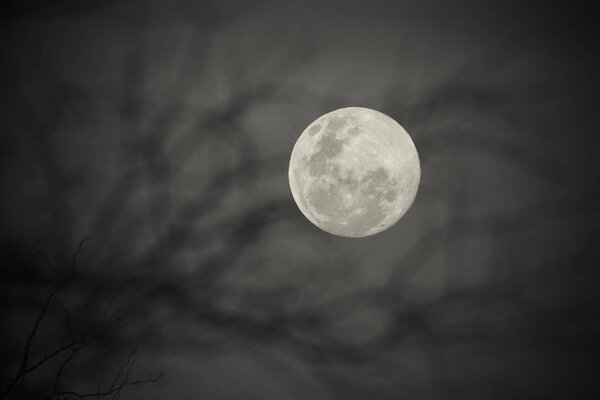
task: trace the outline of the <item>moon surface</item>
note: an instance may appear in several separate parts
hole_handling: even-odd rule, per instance
[[[307,127],[296,142],[292,152],[289,167],[289,182],[292,194],[301,212],[317,227],[329,233],[344,237],[358,238],[374,235],[391,227],[405,214],[414,201],[420,181],[420,165],[417,150],[408,133],[394,120],[381,112],[361,107],[349,107],[336,110],[321,116]]]

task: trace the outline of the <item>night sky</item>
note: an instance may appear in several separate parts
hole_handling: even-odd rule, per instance
[[[597,378],[600,301],[598,293],[600,186],[598,155],[598,14],[573,2],[437,1],[137,1],[13,0],[0,4],[0,399],[72,399],[85,394],[107,394],[99,398],[148,399],[349,399],[548,399],[589,398]],[[421,183],[414,205],[394,227],[364,239],[337,238],[313,226],[297,208],[288,185],[288,162],[293,145],[306,126],[323,114],[350,105],[377,109],[398,121],[412,137],[421,160]]]

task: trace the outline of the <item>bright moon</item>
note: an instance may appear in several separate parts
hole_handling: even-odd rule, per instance
[[[417,151],[409,135],[396,121],[384,114],[374,110],[358,107],[350,107],[336,110],[322,116],[309,125],[300,136],[292,151],[289,168],[289,182],[292,194],[301,212],[315,225],[325,231],[338,236],[358,238],[373,235],[391,227],[405,214],[415,199],[420,179],[420,166]]]

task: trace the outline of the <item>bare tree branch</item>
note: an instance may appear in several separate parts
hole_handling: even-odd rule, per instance
[[[60,275],[50,260],[45,256],[44,251],[40,250],[39,254],[47,265],[51,268],[57,280],[44,302],[29,333],[23,349],[20,364],[15,375],[2,390],[0,399],[9,398],[15,392],[17,384],[20,384],[20,393],[27,393],[26,379],[29,374],[47,367],[50,360],[57,360],[68,351],[67,355],[62,359],[53,373],[53,378],[50,392],[44,399],[54,399],[74,397],[91,397],[96,396],[100,398],[111,396],[117,399],[123,388],[144,383],[156,382],[161,377],[162,373],[150,378],[135,380],[130,380],[130,376],[135,364],[135,356],[139,347],[139,338],[125,362],[121,366],[112,383],[108,388],[101,389],[101,380],[94,392],[82,393],[66,389],[67,385],[63,381],[67,367],[80,355],[82,350],[93,344],[95,338],[117,324],[124,321],[125,315],[123,303],[114,309],[112,305],[114,298],[103,311],[100,318],[82,331],[73,324],[74,317],[80,319],[85,316],[79,312],[87,306],[81,305],[71,310],[65,305],[60,296],[69,280],[73,278],[78,258],[88,237],[80,241],[76,251],[72,255],[69,273],[60,280]],[[63,317],[65,331],[58,347],[41,357],[36,361],[32,362],[32,348],[34,343],[39,336],[39,327],[48,315],[54,303]]]

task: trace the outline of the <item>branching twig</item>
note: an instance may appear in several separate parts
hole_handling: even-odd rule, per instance
[[[63,391],[52,393],[47,399],[57,398],[61,396],[69,396],[77,398],[104,397],[114,395],[121,392],[125,387],[141,385],[147,383],[157,383],[161,379],[163,375],[162,370],[153,377],[132,381],[128,381],[122,382],[115,386],[100,392],[83,393],[72,391]]]
[[[76,263],[78,255],[81,253],[84,243],[92,237],[86,236],[88,237],[86,237],[80,241],[78,247],[76,251],[72,256],[71,269],[71,273],[73,273],[76,266]]]
[[[102,314],[100,320],[95,323],[87,329],[77,332],[73,319],[85,306],[76,307],[72,309],[68,308],[59,297],[61,291],[74,274],[78,258],[88,237],[80,241],[76,251],[72,254],[70,269],[67,275],[62,278],[54,265],[46,256],[43,249],[37,252],[51,270],[56,279],[56,283],[46,298],[29,333],[23,349],[18,370],[13,379],[5,380],[0,392],[0,399],[4,399],[13,394],[19,382],[21,395],[27,393],[25,382],[27,376],[37,370],[48,366],[51,360],[60,360],[62,355],[68,352],[53,372],[52,386],[50,392],[45,399],[66,399],[70,397],[96,397],[101,398],[111,396],[116,400],[124,387],[159,381],[162,373],[153,377],[137,380],[130,380],[130,376],[135,365],[135,358],[139,345],[139,340],[116,375],[112,383],[108,388],[102,389],[100,381],[95,391],[88,393],[80,393],[64,387],[63,376],[68,366],[75,360],[82,350],[91,344],[96,336],[116,324],[123,321],[125,315],[122,305],[114,309],[111,302]],[[62,338],[58,347],[43,356],[36,361],[32,363],[32,347],[35,340],[39,335],[40,326],[55,302],[65,319],[66,331]]]

